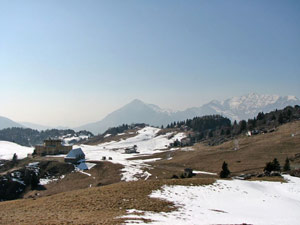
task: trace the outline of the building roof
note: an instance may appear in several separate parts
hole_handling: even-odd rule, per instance
[[[60,139],[48,139],[44,140],[44,142],[62,142],[62,140]]]
[[[68,158],[75,159],[81,155],[82,155],[86,156],[85,155],[82,150],[81,148],[75,148],[77,149],[72,149],[67,155],[65,158]]]

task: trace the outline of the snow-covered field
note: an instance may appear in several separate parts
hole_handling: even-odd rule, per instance
[[[180,209],[169,213],[164,213],[144,212],[144,215],[136,215],[142,211],[129,210],[125,218],[142,218],[154,220],[151,224],[185,224],[189,225],[212,224],[245,224],[266,225],[296,225],[300,224],[300,178],[292,177],[288,175],[284,176],[288,183],[257,181],[225,180],[217,180],[214,184],[205,186],[165,186],[160,190],[154,191],[150,196],[154,198],[160,198],[174,203]],[[133,220],[129,219],[126,224],[143,224],[143,220]]]
[[[34,149],[35,148],[22,146],[12,142],[2,141],[0,141],[0,159],[11,160],[15,152],[17,155],[19,160],[20,159],[27,157],[27,154],[33,152]]]
[[[111,162],[120,164],[124,166],[122,173],[122,180],[129,181],[138,180],[139,178],[148,179],[151,174],[144,170],[152,168],[147,163],[157,160],[161,158],[142,160],[128,160],[131,158],[140,156],[151,155],[161,152],[168,148],[169,144],[174,142],[176,139],[180,140],[186,136],[182,132],[175,135],[172,133],[168,133],[164,135],[156,135],[161,130],[158,128],[150,127],[146,127],[140,130],[139,130],[136,136],[126,139],[121,139],[121,141],[113,141],[104,143],[96,146],[84,145],[74,146],[73,148],[81,147],[86,156],[86,160],[101,161],[104,157]],[[33,153],[34,148],[25,147],[14,143],[4,141],[0,141],[0,159],[12,159],[14,153],[17,153],[19,159],[26,157],[28,153]],[[133,147],[136,144],[138,153],[129,154],[125,154],[125,148]],[[68,137],[64,137],[67,142],[73,140],[73,137],[69,140]],[[63,157],[66,155],[59,155],[59,157]],[[86,137],[77,137],[81,139]]]
[[[81,147],[86,156],[86,160],[102,160],[102,157],[106,157],[106,159],[114,163],[118,163],[124,166],[122,173],[122,180],[129,181],[137,180],[140,178],[147,179],[151,174],[143,169],[150,168],[147,162],[154,161],[160,159],[136,160],[128,160],[129,158],[148,155],[152,155],[162,151],[168,147],[170,143],[173,143],[176,139],[180,140],[185,136],[182,132],[175,135],[170,133],[163,135],[156,135],[161,129],[150,127],[146,127],[140,130],[139,130],[137,135],[133,137],[123,140],[117,142],[115,141],[104,143],[96,146],[82,145],[78,146],[74,146],[74,148]],[[138,153],[128,154],[124,154],[125,148],[132,147],[136,144]],[[109,157],[113,159],[109,160]]]

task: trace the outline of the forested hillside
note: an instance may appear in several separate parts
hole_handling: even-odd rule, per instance
[[[43,143],[43,140],[50,138],[62,138],[66,137],[67,138],[74,137],[87,136],[92,137],[93,135],[92,133],[87,131],[83,131],[75,132],[76,131],[70,129],[66,130],[50,129],[52,130],[39,131],[28,128],[17,128],[13,127],[15,128],[8,128],[0,130],[0,140],[8,141],[17,143],[18,144],[25,146],[32,146]]]

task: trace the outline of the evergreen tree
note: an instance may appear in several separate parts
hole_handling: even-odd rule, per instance
[[[231,131],[232,130],[228,129],[226,131],[226,135],[230,135]]]
[[[273,171],[280,171],[281,169],[280,165],[277,159],[278,158],[273,158],[275,159],[271,162],[268,162],[265,167],[264,170],[264,171],[269,173]]]
[[[16,153],[15,152],[12,159],[13,163],[16,163],[17,162],[17,158],[18,158]]]
[[[224,135],[225,133],[223,129],[221,129],[220,135]]]
[[[224,160],[222,167],[222,171],[220,173],[220,178],[227,178],[229,176],[230,172],[228,168],[228,166],[226,162]]]
[[[259,112],[261,113],[258,113],[257,118],[257,120],[261,120],[264,119],[264,115],[265,116],[263,112]]]
[[[285,163],[283,169],[285,171],[290,171],[291,170],[290,166],[290,162],[288,158],[286,158]]]
[[[272,169],[275,171],[280,171],[281,169],[281,167],[277,159],[278,158],[274,158],[273,163],[274,168]]]
[[[280,113],[278,117],[278,121],[281,125],[284,121],[284,119],[282,113]]]
[[[243,132],[241,131],[246,130],[247,126],[247,124],[245,120],[241,120],[239,124],[240,126],[240,132]]]

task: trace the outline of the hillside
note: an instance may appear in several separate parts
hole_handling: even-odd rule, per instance
[[[14,127],[12,128],[8,128],[0,130],[0,140],[17,143],[17,144],[30,147],[30,146],[34,146],[39,144],[43,144],[43,141],[50,138],[56,138],[61,139],[63,140],[65,144],[74,144],[87,139],[93,136],[93,134],[87,131],[82,131],[74,132],[76,131],[70,129],[64,130],[53,129],[49,130],[41,131],[35,130],[28,128],[20,128]]]
[[[165,189],[167,185],[182,184],[183,193],[190,193],[187,185],[210,184],[218,177],[213,174],[219,172],[224,159],[228,164],[233,176],[246,173],[256,174],[261,173],[266,162],[271,161],[275,156],[282,165],[287,156],[291,159],[291,165],[292,169],[300,167],[300,159],[294,156],[299,153],[300,141],[300,121],[293,121],[280,126],[272,133],[259,134],[249,137],[243,134],[237,136],[235,140],[228,141],[218,146],[209,146],[204,143],[199,143],[192,147],[184,148],[166,148],[164,144],[173,142],[167,138],[171,133],[162,136],[157,133],[162,131],[157,128],[143,128],[138,131],[135,136],[112,142],[104,142],[99,145],[93,146],[81,145],[89,160],[93,159],[97,165],[85,173],[75,172],[67,174],[61,179],[45,185],[45,190],[35,190],[25,195],[26,199],[0,203],[1,222],[12,224],[39,224],[46,218],[49,223],[76,223],[118,224],[132,221],[150,221],[149,212],[167,212],[168,217],[162,218],[157,214],[151,214],[155,218],[167,222],[167,218],[177,212],[172,203],[156,199],[148,198],[150,194],[162,187],[161,198],[165,199],[173,193],[173,189]],[[271,189],[274,185],[263,183],[258,186],[250,181],[239,183],[235,181],[231,183],[214,183],[213,190],[217,189],[221,186],[227,187],[219,190],[234,190],[238,187],[247,188],[248,193],[255,193],[262,185],[276,195],[279,188]],[[180,175],[186,167],[194,169],[197,174],[195,178],[185,179],[169,179],[173,174]],[[253,217],[244,217],[248,220],[241,221],[234,217],[237,213],[234,208],[227,208],[223,206],[215,206],[217,210],[229,210],[232,214],[230,223],[238,223],[252,221]],[[115,149],[123,149],[134,144],[138,145],[140,153],[127,155]],[[235,198],[244,200],[248,196],[235,194]],[[210,186],[201,186],[205,192],[212,190]],[[216,219],[216,212],[210,211],[206,213]],[[103,160],[102,156],[111,156],[112,160]],[[295,190],[294,185],[289,183],[288,190]],[[272,201],[265,192],[262,198]],[[217,192],[209,192],[213,199]],[[286,193],[285,186],[280,188],[284,191],[280,194]],[[219,216],[219,222],[226,218]],[[264,219],[272,218],[265,214]],[[130,182],[118,182],[121,180],[127,180]],[[283,206],[289,203],[282,201]],[[119,169],[112,165],[120,165]],[[175,206],[181,208],[175,201]],[[292,219],[289,224],[295,224]],[[113,182],[112,177],[118,178]],[[238,149],[234,150],[238,142]],[[136,210],[143,210],[136,214]],[[188,222],[191,217],[185,218]],[[182,193],[178,189],[176,193]],[[200,202],[206,201],[201,198]],[[186,211],[183,215],[188,215]],[[182,195],[178,194],[178,198]]]
[[[11,127],[24,127],[23,125],[16,122],[5,117],[0,116],[0,129],[3,129]]]

